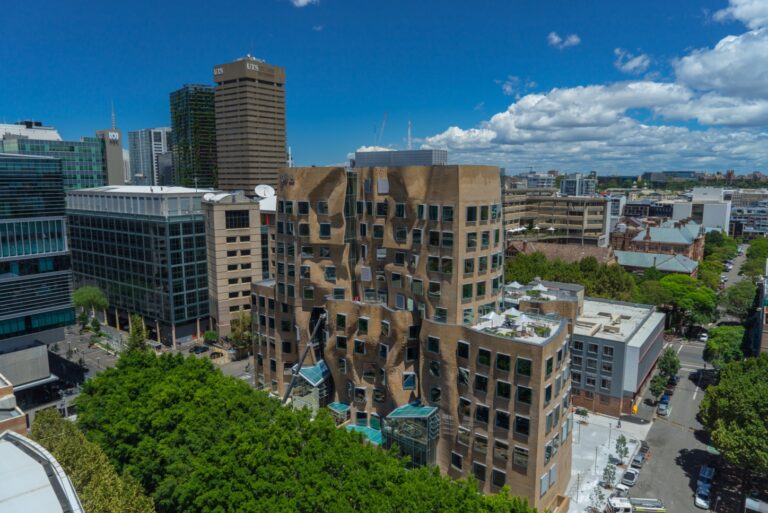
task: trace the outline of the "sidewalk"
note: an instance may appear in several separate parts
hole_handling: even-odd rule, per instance
[[[590,496],[602,479],[603,470],[608,463],[611,456],[615,454],[615,446],[618,436],[622,434],[626,437],[629,454],[624,463],[628,463],[639,447],[639,441],[645,439],[652,425],[623,421],[621,429],[617,429],[617,419],[590,412],[586,425],[578,422],[579,417],[574,415],[572,464],[571,477],[567,492],[571,498],[569,513],[584,513],[590,507]],[[616,481],[620,481],[624,468],[616,466]],[[602,489],[603,494],[607,497],[611,491],[607,489]]]

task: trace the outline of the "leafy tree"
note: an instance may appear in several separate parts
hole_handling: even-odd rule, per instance
[[[602,480],[605,486],[612,487],[616,476],[616,468],[614,464],[609,463],[603,468]]]
[[[205,342],[209,343],[213,343],[218,341],[219,337],[217,332],[215,331],[210,330],[205,332],[203,337]]]
[[[131,325],[128,338],[126,344],[126,351],[147,351],[147,345],[146,341],[148,336],[142,320],[141,316],[136,314],[131,314]]]
[[[78,316],[78,322],[81,326],[81,330],[85,330],[88,324],[89,317],[86,311],[81,311]]]
[[[757,291],[756,286],[749,280],[742,280],[728,288],[724,292],[721,297],[720,304],[728,314],[738,317],[743,321],[747,318],[754,302]]]
[[[626,437],[621,433],[616,440],[616,444],[615,446],[616,452],[623,465],[623,463],[625,458],[627,458],[629,451]]]
[[[671,304],[672,298],[667,288],[663,287],[659,281],[653,280],[646,280],[648,281],[643,281],[638,285],[637,300],[642,303],[660,306]]]
[[[133,478],[120,476],[110,462],[107,456],[98,445],[88,441],[73,423],[61,418],[56,410],[52,408],[37,412],[32,427],[30,437],[48,450],[56,459],[68,475],[82,503],[84,510],[90,513],[155,513],[152,499],[144,495],[139,484]]]
[[[185,358],[179,354],[167,354],[159,357],[149,352],[124,353],[115,366],[87,380],[77,401],[78,423],[89,439],[101,446],[119,470],[136,478],[156,502],[158,513],[259,512],[447,511],[534,513],[523,499],[509,497],[507,488],[495,497],[478,494],[474,481],[455,481],[441,475],[437,469],[423,467],[410,470],[391,452],[362,443],[361,435],[337,428],[331,416],[323,409],[313,421],[307,412],[283,407],[280,402],[236,379],[224,376],[207,359]]]
[[[716,308],[716,295],[713,290],[702,285],[688,275],[678,274],[670,274],[658,281],[669,297],[672,308],[672,323],[680,330],[684,324],[706,324],[712,319]]]
[[[744,326],[734,326],[724,325],[713,328],[709,332],[709,338],[706,344],[704,352],[704,359],[718,369],[731,362],[742,360],[744,356],[742,348],[745,332]]]
[[[600,486],[597,486],[592,492],[589,499],[591,508],[593,512],[598,513],[602,511],[603,505],[606,499],[604,494],[602,491]]]
[[[649,390],[654,399],[658,401],[660,397],[664,392],[666,388],[667,378],[660,374],[658,374],[652,378],[650,383]]]
[[[231,320],[231,331],[229,339],[233,347],[244,350],[250,350],[252,346],[252,338],[251,334],[252,326],[252,321],[251,314],[243,311]]]
[[[678,355],[672,347],[667,347],[662,353],[659,359],[658,366],[660,374],[668,378],[669,378],[678,374],[680,367],[680,360]]]
[[[108,306],[108,302],[105,295],[98,287],[92,286],[83,286],[74,291],[73,296],[73,302],[75,306],[79,308],[84,312],[88,312],[94,310],[105,310]]]
[[[98,319],[94,317],[91,321],[90,326],[92,331],[97,335],[100,331],[101,325]]]
[[[720,372],[718,384],[707,388],[700,406],[700,416],[711,437],[713,444],[727,461],[746,470],[762,476],[768,475],[768,354],[763,353],[758,357],[728,364]]]

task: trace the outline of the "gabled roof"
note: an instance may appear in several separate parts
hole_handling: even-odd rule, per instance
[[[317,386],[323,382],[330,374],[330,372],[324,360],[319,360],[317,364],[313,366],[306,366],[301,368],[299,372],[300,375],[313,386]]]
[[[700,229],[699,225],[690,220],[685,226],[675,227],[673,221],[667,221],[656,227],[651,227],[647,230],[641,230],[632,240],[641,242],[645,240],[646,234],[650,233],[650,240],[654,242],[674,244],[690,244],[694,242],[698,236]]]
[[[672,272],[690,274],[698,268],[698,262],[682,255],[676,255],[627,251],[622,251],[616,250],[615,254],[618,264],[622,266],[647,269],[655,267],[658,270],[664,272]]]

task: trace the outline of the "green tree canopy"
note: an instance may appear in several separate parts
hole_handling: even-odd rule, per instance
[[[719,374],[719,384],[708,387],[700,406],[700,412],[703,423],[710,433],[713,444],[729,462],[750,472],[768,477],[768,354],[762,354],[757,358],[752,358],[726,365]]]
[[[361,435],[338,428],[325,410],[312,421],[308,412],[284,408],[278,401],[236,379],[223,376],[208,360],[172,355],[157,356],[148,352],[132,352],[122,355],[115,368],[108,369],[86,382],[78,401],[78,423],[89,439],[100,445],[119,469],[135,477],[155,500],[159,513],[248,512],[333,512],[378,511],[503,512],[532,513],[524,500],[508,496],[507,489],[495,496],[482,496],[472,481],[453,481],[432,468],[407,469],[393,453],[362,443]]]
[[[731,362],[742,360],[744,356],[742,348],[745,330],[744,326],[735,326],[723,325],[709,330],[709,338],[706,344],[704,352],[704,359],[718,369]]]
[[[662,353],[658,362],[658,367],[660,374],[668,378],[678,374],[680,367],[680,360],[676,351],[671,347],[667,347]]]
[[[243,311],[231,319],[231,332],[229,336],[229,339],[233,347],[240,349],[251,349],[252,343],[252,337],[251,333],[252,327],[252,318],[250,313]]]
[[[131,325],[125,351],[145,351],[148,347],[146,342],[148,335],[141,316],[136,314],[131,314]]]
[[[738,317],[742,320],[746,320],[751,310],[755,300],[757,289],[751,280],[744,280],[740,281],[729,287],[725,291],[721,296],[720,305],[725,309],[728,314]]]
[[[84,311],[97,310],[105,310],[108,306],[108,302],[105,295],[98,287],[92,286],[83,286],[74,291],[73,296],[73,301],[74,305]]]
[[[664,392],[666,388],[667,378],[660,374],[658,374],[652,378],[649,386],[649,390],[652,396],[657,400]]]
[[[672,308],[672,323],[680,329],[685,323],[692,324],[706,324],[713,318],[716,308],[716,295],[714,291],[687,275],[679,274],[670,274],[658,281],[669,297]]]
[[[56,409],[51,408],[36,413],[31,432],[30,437],[48,450],[56,459],[68,475],[82,503],[84,509],[89,513],[155,513],[152,499],[144,495],[139,484],[133,478],[120,476],[110,462],[107,456],[98,445],[88,441],[80,430],[73,423],[61,418]]]

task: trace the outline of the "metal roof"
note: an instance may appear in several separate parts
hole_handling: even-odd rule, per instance
[[[0,436],[0,511],[5,511],[59,513],[85,513],[72,484],[63,469],[52,455],[41,446],[27,438],[11,431],[5,431]]]
[[[655,253],[650,253],[616,250],[615,254],[618,264],[622,266],[641,268],[655,268],[660,271],[665,272],[673,272],[690,274],[698,268],[699,263],[683,255],[675,255]]]

